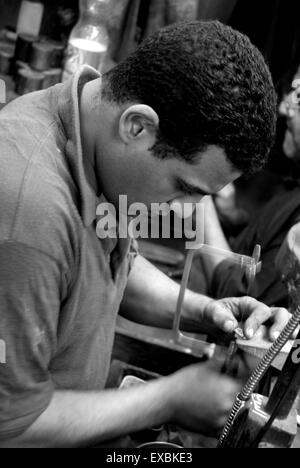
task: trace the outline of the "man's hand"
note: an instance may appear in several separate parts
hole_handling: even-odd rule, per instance
[[[211,371],[204,365],[195,365],[182,370],[168,378],[169,387],[169,398],[171,406],[171,422],[189,430],[212,436],[217,436],[224,426],[228,417],[236,396],[241,388],[235,381]]]
[[[232,380],[214,373],[207,369],[205,365],[197,365],[182,370],[170,376],[155,380],[143,385],[121,390],[109,390],[97,392],[59,391],[55,393],[48,407],[32,425],[22,434],[12,439],[0,440],[0,448],[59,448],[92,447],[114,439],[168,423],[174,423],[189,430],[209,435],[216,436],[225,423],[235,398],[240,389],[238,385]]]
[[[252,339],[264,323],[269,325],[269,337],[271,341],[275,341],[287,324],[291,317],[288,311],[282,308],[270,308],[254,299],[249,297],[231,298],[208,302],[202,313],[201,327],[210,335],[220,338],[232,335],[236,329],[240,326],[239,323],[242,323],[244,334],[247,339]]]

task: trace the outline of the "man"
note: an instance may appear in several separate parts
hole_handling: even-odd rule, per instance
[[[271,77],[262,57],[244,36],[217,22],[205,23],[194,22],[169,27],[150,38],[130,57],[102,79],[94,70],[86,68],[76,74],[71,82],[21,98],[5,108],[1,114],[0,138],[1,144],[0,197],[1,201],[0,246],[0,339],[6,340],[7,364],[0,367],[0,438],[4,447],[13,446],[87,446],[170,421],[196,431],[209,432],[219,430],[224,423],[238,389],[236,383],[211,373],[203,366],[195,366],[137,389],[118,391],[103,391],[109,367],[115,322],[126,284],[127,288],[122,307],[123,314],[147,324],[170,328],[179,291],[178,286],[140,257],[132,264],[136,255],[130,239],[99,241],[95,231],[96,207],[101,197],[118,206],[119,195],[127,195],[129,204],[138,201],[149,205],[154,202],[181,203],[198,201],[205,195],[215,193],[241,175],[258,169],[265,163],[274,136],[275,120],[275,95]],[[243,316],[246,337],[251,338],[262,324],[272,318],[271,340],[282,330],[289,317],[286,310],[269,308],[250,298],[228,299],[217,302],[189,291],[185,297],[184,320],[186,329],[231,335]]]
[[[299,68],[294,78],[290,92],[287,94],[281,103],[279,110],[281,115],[285,117],[287,122],[287,126],[284,141],[283,149],[285,154],[287,158],[293,160],[296,165],[299,166],[300,156],[300,104],[299,97],[300,75],[300,68]]]
[[[251,292],[252,296],[268,305],[274,305],[288,308],[289,302],[287,287],[282,282],[280,273],[276,268],[276,257],[282,244],[291,228],[300,222],[300,199],[299,180],[300,142],[300,123],[299,88],[299,70],[292,81],[296,86],[291,86],[291,91],[285,96],[280,105],[279,110],[280,115],[286,119],[286,127],[283,144],[284,156],[294,162],[293,177],[283,177],[276,187],[276,195],[257,213],[251,217],[248,227],[237,237],[232,246],[233,251],[242,254],[251,255],[256,244],[260,244],[262,248],[262,257],[263,263],[261,272],[257,276]],[[236,265],[218,258],[205,258],[206,275],[210,284],[209,293],[216,298],[228,297],[228,295],[241,296],[247,293],[248,285],[244,272]],[[206,213],[207,217],[206,230],[206,242],[223,249],[231,249],[223,233],[214,204],[210,198],[206,202]]]

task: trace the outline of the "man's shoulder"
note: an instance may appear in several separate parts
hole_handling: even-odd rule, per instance
[[[56,120],[50,116],[46,117],[47,111],[35,106],[36,112],[26,109],[22,115],[22,104],[27,102],[26,98],[21,98],[5,111],[0,113],[0,144],[1,148],[0,159],[0,200],[1,204],[0,219],[0,239],[10,238],[42,250],[50,255],[56,255],[60,245],[64,246],[74,244],[81,231],[81,221],[76,205],[76,189],[63,154],[63,138],[59,131]],[[46,95],[42,94],[38,101],[46,99]],[[29,100],[32,106],[32,98]]]
[[[22,154],[23,159],[30,157],[36,146],[41,144],[51,133],[61,132],[59,121],[56,100],[56,93],[52,90],[45,90],[23,96],[16,99],[5,106],[0,112],[0,141],[1,147],[0,162],[7,157],[11,157],[11,153]]]
[[[0,121],[4,120],[9,121],[9,120],[13,121],[18,120],[25,122],[30,117],[38,123],[43,123],[50,118],[55,112],[57,92],[51,88],[47,90],[39,91],[22,96],[15,99],[6,105],[0,112]]]
[[[33,168],[24,176],[23,183],[18,186],[13,182],[9,184],[9,192],[4,194],[0,188],[1,211],[0,216],[0,240],[10,239],[41,251],[50,256],[60,261],[67,256],[70,261],[78,249],[82,227],[82,223],[71,194],[63,180],[54,176],[41,168]]]

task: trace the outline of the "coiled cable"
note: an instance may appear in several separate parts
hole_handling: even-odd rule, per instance
[[[229,417],[222,432],[217,448],[224,448],[226,442],[229,436],[237,415],[254,392],[257,386],[277,356],[286,344],[296,330],[300,323],[300,306],[299,306],[287,325],[276,341],[267,352],[252,374],[242,390],[238,395],[235,402]]]

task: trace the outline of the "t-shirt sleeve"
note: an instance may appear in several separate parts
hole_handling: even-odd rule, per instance
[[[42,252],[19,243],[11,241],[0,242],[0,384],[0,440],[15,437],[25,432],[48,407],[53,395],[54,388],[49,371],[49,365],[56,348],[57,331],[60,303],[60,284],[61,272],[58,262]]]
[[[226,260],[222,261],[215,270],[210,288],[210,295],[216,299],[220,299],[228,297],[239,297],[246,296],[248,291],[248,282],[246,278],[245,271],[241,267],[234,264]]]

